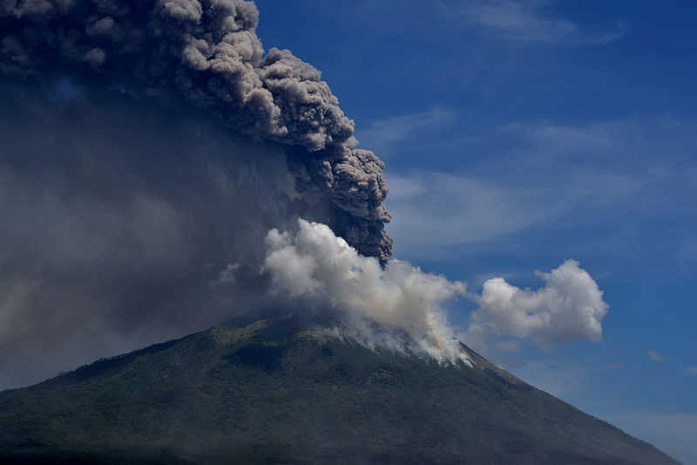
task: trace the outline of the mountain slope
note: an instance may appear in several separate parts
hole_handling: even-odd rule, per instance
[[[260,320],[245,326],[223,326],[116,358],[103,360],[32,387],[0,393],[0,463],[370,463],[561,464],[677,464],[656,449],[528,385],[471,352],[476,367],[443,366],[421,358],[376,351],[328,337],[325,332],[306,328],[296,317]]]

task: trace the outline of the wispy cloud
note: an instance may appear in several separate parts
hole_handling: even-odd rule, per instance
[[[694,196],[697,192],[692,181],[697,174],[693,155],[697,147],[697,122],[660,117],[571,125],[548,123],[507,125],[482,131],[473,142],[467,140],[466,127],[449,141],[442,138],[435,149],[449,154],[456,161],[458,153],[466,153],[463,165],[447,173],[420,170],[387,174],[391,191],[387,200],[395,220],[389,227],[399,254],[416,258],[450,255],[456,246],[465,254],[464,246],[489,244],[493,247],[513,247],[516,242],[502,240],[532,231],[541,232],[579,225],[613,227],[614,234],[595,238],[594,246],[612,249],[614,253],[631,254],[638,241],[645,241],[636,225],[648,221],[658,221],[662,218],[690,218]],[[664,243],[650,243],[653,248],[664,248],[664,258],[680,257],[688,268],[696,262],[693,243],[697,242],[682,219],[682,229]]]
[[[392,152],[395,145],[416,136],[421,136],[424,131],[444,129],[452,124],[456,118],[456,112],[451,109],[441,106],[435,106],[426,111],[394,116],[374,122],[366,129],[360,131],[358,135],[361,145],[369,148],[382,156],[387,156]]]
[[[520,230],[549,216],[549,206],[542,200],[546,193],[541,190],[501,186],[465,176],[444,173],[414,172],[405,176],[394,175],[389,177],[390,193],[388,204],[394,219],[388,229],[401,243],[404,248],[422,250],[426,253],[432,253],[434,248],[474,243]]]
[[[686,373],[690,375],[697,375],[697,366],[688,366],[685,370]]]
[[[398,247],[431,255],[444,248],[493,241],[507,235],[552,222],[555,218],[580,206],[586,207],[607,205],[630,196],[640,188],[639,182],[630,176],[580,171],[571,175],[565,173],[555,181],[525,185],[522,181],[517,185],[500,180],[473,177],[466,175],[437,172],[416,171],[406,175],[389,175],[390,194],[387,201],[394,218],[388,229],[398,241]]]
[[[657,352],[652,350],[648,350],[647,353],[650,359],[654,362],[664,362],[665,360],[664,356],[661,354]]]
[[[451,1],[441,0],[439,4],[441,9],[449,15],[468,25],[474,25],[489,33],[503,39],[520,42],[532,42],[552,44],[569,43],[580,45],[589,44],[602,44],[621,38],[626,32],[626,26],[621,24],[612,30],[599,33],[589,33],[582,26],[571,20],[558,15],[554,15],[551,11],[554,2],[550,0],[469,0]]]

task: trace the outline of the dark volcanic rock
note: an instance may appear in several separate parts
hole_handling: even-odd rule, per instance
[[[329,338],[323,332],[303,327],[291,318],[261,320],[247,326],[224,326],[115,358],[103,360],[32,387],[0,393],[0,463],[86,464],[99,463],[157,464],[304,463],[497,464],[673,465],[678,463],[651,446],[528,385],[471,352],[476,366],[441,366],[430,360],[377,351]]]

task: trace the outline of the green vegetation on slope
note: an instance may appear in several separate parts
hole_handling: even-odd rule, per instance
[[[0,393],[0,463],[208,463],[351,463],[578,464],[677,464],[654,448],[628,436],[621,431],[482,363],[473,368],[463,366],[441,366],[428,359],[375,351],[324,336],[322,332],[306,328],[294,317],[261,320],[244,327],[224,326],[119,357],[103,360],[32,387]]]

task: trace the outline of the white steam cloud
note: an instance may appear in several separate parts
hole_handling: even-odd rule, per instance
[[[448,281],[445,277],[425,273],[402,261],[392,260],[382,269],[377,259],[359,255],[357,251],[325,225],[300,219],[296,233],[280,232],[276,229],[271,230],[266,237],[267,253],[263,270],[271,276],[273,292],[281,296],[296,300],[309,307],[326,311],[336,311],[340,321],[335,334],[355,340],[370,347],[385,346],[399,351],[427,354],[442,362],[470,362],[446,321],[443,305],[466,292],[465,283]],[[392,330],[389,334],[372,325],[371,321]]]
[[[442,362],[469,361],[445,316],[447,304],[465,295],[478,303],[479,307],[471,316],[471,323],[462,337],[468,344],[485,351],[487,336],[514,338],[508,343],[527,340],[546,348],[578,339],[600,340],[602,336],[602,321],[609,309],[596,282],[576,261],[568,260],[549,273],[537,273],[547,284],[537,291],[515,287],[499,277],[486,281],[481,295],[467,294],[465,283],[450,281],[442,276],[425,273],[405,262],[393,259],[383,268],[375,258],[364,257],[324,224],[310,222],[300,219],[296,232],[282,232],[273,228],[266,237],[267,251],[263,270],[271,279],[271,289],[277,296],[314,311],[335,313],[339,319],[334,335],[363,343],[369,347],[385,347],[402,352],[427,354]]]
[[[549,347],[577,339],[601,340],[602,336],[602,321],[608,311],[609,306],[603,300],[603,293],[590,275],[573,260],[567,260],[559,267],[548,273],[537,273],[545,282],[545,286],[538,290],[522,289],[508,283],[502,278],[489,279],[484,283],[482,295],[476,297],[481,307],[472,314],[472,322],[468,330],[469,337],[473,340],[480,340],[486,334],[493,334],[531,341],[543,347]]]

